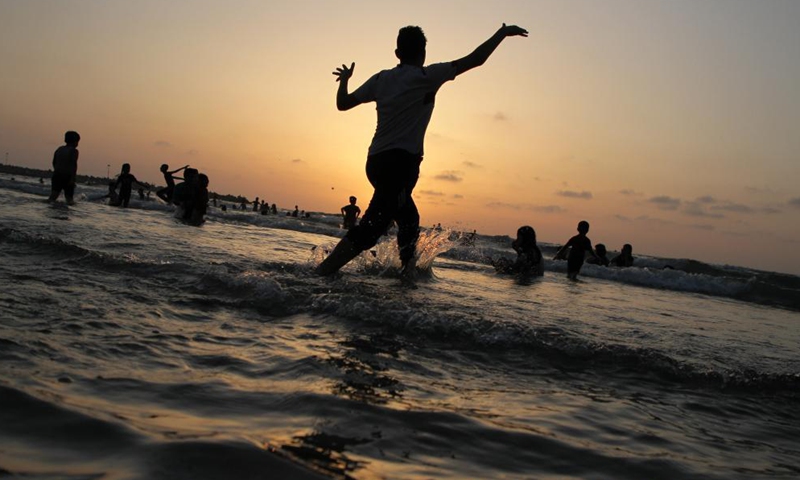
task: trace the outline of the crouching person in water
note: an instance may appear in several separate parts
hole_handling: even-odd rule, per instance
[[[539,276],[543,276],[544,272],[544,264],[542,254],[537,244],[535,230],[529,226],[523,226],[518,229],[517,233],[517,237],[512,243],[512,247],[517,253],[517,258],[514,262],[504,257],[492,263],[498,273],[506,273]]]
[[[413,270],[416,245],[419,235],[419,213],[411,195],[419,177],[425,133],[433,112],[436,94],[445,83],[484,63],[506,37],[528,35],[522,27],[504,25],[469,55],[455,61],[425,65],[427,40],[421,28],[414,26],[403,27],[398,33],[395,54],[401,64],[375,74],[353,92],[349,92],[348,83],[354,72],[354,62],[349,68],[344,64],[333,73],[339,83],[336,96],[337,109],[345,111],[364,103],[376,102],[378,115],[377,127],[369,148],[366,169],[368,179],[375,190],[365,213],[358,225],[350,229],[331,254],[317,267],[316,272],[321,275],[333,274],[361,252],[374,246],[393,220],[399,227],[397,236],[403,276]]]

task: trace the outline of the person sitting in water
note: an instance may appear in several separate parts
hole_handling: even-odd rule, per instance
[[[291,212],[291,216],[294,217],[298,217],[299,213],[299,209],[297,205],[295,205],[295,207],[294,211]]]
[[[584,261],[587,252],[594,257],[596,256],[592,248],[592,243],[586,235],[590,227],[588,221],[580,221],[577,228],[579,233],[571,238],[566,244],[559,249],[554,258],[555,259],[562,259],[566,258],[568,262],[568,270],[567,274],[569,279],[576,280]]]
[[[544,266],[543,257],[541,252],[537,245],[535,230],[529,226],[521,226],[517,232],[517,237],[512,243],[512,247],[517,253],[517,259],[513,262],[505,257],[491,263],[499,273],[527,274],[541,277],[544,273]]]
[[[278,212],[277,205],[273,203],[271,207],[271,213],[277,215]]]
[[[342,207],[341,212],[343,219],[342,228],[348,230],[353,227],[356,226],[358,218],[361,214],[361,210],[356,204],[357,198],[354,196],[349,196],[349,204]]]
[[[609,260],[607,257],[607,250],[604,244],[599,243],[595,245],[595,250],[596,256],[588,258],[586,261],[587,264],[593,264],[603,266],[609,266]]]
[[[118,185],[119,187],[119,206],[126,208],[128,207],[132,191],[133,182],[142,185],[130,171],[130,164],[126,163],[122,166],[120,175],[118,176],[114,186],[115,191]]]
[[[625,244],[622,248],[621,253],[613,258],[611,261],[611,265],[624,268],[633,266],[634,261],[634,257],[632,255],[632,246],[629,244]]]
[[[267,215],[269,212],[269,204],[266,202],[262,201],[260,207],[260,214],[263,215]]]

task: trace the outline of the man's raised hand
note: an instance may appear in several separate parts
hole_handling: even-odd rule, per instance
[[[352,77],[354,71],[355,63],[353,62],[349,68],[344,64],[340,67],[336,67],[336,71],[332,72],[333,75],[337,76],[336,81],[347,80]]]

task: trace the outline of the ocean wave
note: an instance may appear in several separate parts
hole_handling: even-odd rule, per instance
[[[684,384],[699,385],[726,390],[742,390],[752,392],[774,392],[796,396],[800,389],[800,372],[760,372],[755,370],[734,368],[724,369],[677,358],[667,353],[656,349],[593,341],[557,327],[539,327],[515,321],[502,321],[487,318],[477,312],[451,312],[434,311],[422,305],[412,305],[398,300],[388,301],[371,300],[369,296],[328,293],[314,296],[307,308],[313,313],[344,318],[418,337],[425,343],[433,341],[461,344],[466,343],[480,350],[519,351],[559,364],[591,369],[625,370],[642,373],[655,374],[664,379]]]

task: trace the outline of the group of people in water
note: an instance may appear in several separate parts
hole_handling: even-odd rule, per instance
[[[157,191],[156,195],[166,203],[176,205],[176,216],[189,223],[198,225],[203,222],[208,207],[209,195],[208,191],[209,179],[206,175],[187,165],[170,172],[168,164],[163,164],[160,169],[164,177],[166,187]],[[74,204],[74,194],[76,182],[79,153],[77,148],[81,137],[76,131],[67,131],[64,137],[65,145],[58,147],[54,153],[51,193],[47,201],[54,202],[64,192],[66,203],[70,205]],[[138,180],[131,172],[131,164],[125,163],[116,179],[109,182],[108,193],[100,198],[109,198],[109,205],[128,208],[134,184],[139,185],[139,198],[145,198],[144,189],[148,186]],[[183,178],[174,176],[181,171],[185,172]],[[183,181],[176,185],[175,179]]]
[[[567,277],[575,281],[584,263],[606,266],[614,266],[623,268],[633,266],[634,260],[632,253],[632,245],[626,244],[622,247],[621,252],[610,260],[607,257],[607,250],[604,244],[599,243],[592,247],[592,243],[587,236],[590,224],[586,221],[580,221],[577,228],[578,234],[570,238],[555,254],[554,260],[567,260]],[[537,244],[535,230],[528,225],[518,228],[516,238],[511,245],[517,254],[516,260],[502,258],[491,261],[497,272],[537,276],[543,275],[544,269],[544,261],[542,253]]]

